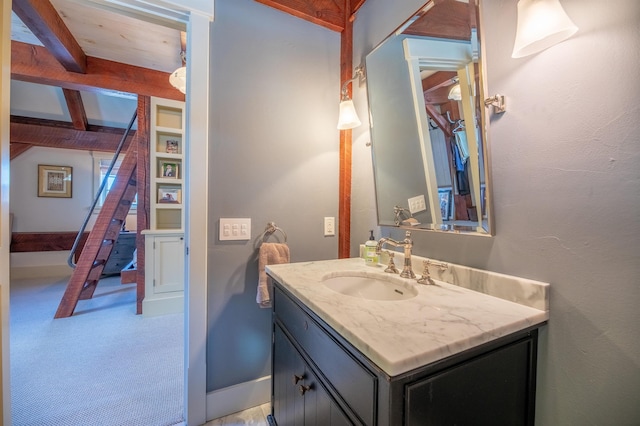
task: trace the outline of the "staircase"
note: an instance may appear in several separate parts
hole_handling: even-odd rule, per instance
[[[96,221],[88,237],[55,315],[55,318],[64,318],[72,315],[79,300],[91,299],[106,263],[110,255],[137,192],[136,178],[137,160],[137,154],[136,143],[131,143],[120,166],[114,182],[99,213]]]

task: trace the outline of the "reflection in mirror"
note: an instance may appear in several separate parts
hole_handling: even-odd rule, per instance
[[[380,225],[409,226],[413,229],[464,232],[486,235],[492,234],[489,197],[490,193],[486,137],[486,128],[478,27],[478,0],[431,0],[365,57],[378,219]]]

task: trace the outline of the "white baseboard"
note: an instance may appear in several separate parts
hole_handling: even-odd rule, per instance
[[[184,312],[184,297],[183,292],[174,292],[179,294],[175,296],[158,298],[149,297],[145,297],[142,304],[143,317],[150,317],[168,314],[179,313]]]
[[[11,279],[47,278],[55,278],[70,277],[73,271],[68,265],[47,265],[43,266],[31,266],[11,267],[10,274]]]
[[[206,405],[207,407],[207,421],[211,420],[261,405],[270,401],[271,389],[271,375],[254,380],[242,383],[208,393]]]

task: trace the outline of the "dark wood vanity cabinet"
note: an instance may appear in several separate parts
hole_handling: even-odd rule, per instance
[[[272,414],[270,422],[279,426],[302,425],[378,425],[383,426],[416,425],[509,425],[533,425],[534,419],[537,329],[526,330],[391,378],[346,341],[285,289],[274,281],[272,376]]]
[[[290,342],[280,327],[276,326],[274,330],[274,357],[273,392],[278,398],[274,399],[273,412],[280,425],[335,426],[350,425],[352,424],[338,405],[329,395],[324,386],[317,378],[311,369]]]

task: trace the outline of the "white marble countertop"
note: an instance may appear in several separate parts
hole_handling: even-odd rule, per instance
[[[266,266],[267,272],[388,375],[395,376],[518,331],[542,324],[548,320],[548,284],[450,264],[447,271],[432,274],[437,285],[418,284],[415,280],[405,279],[418,290],[418,295],[410,299],[395,301],[371,300],[339,294],[321,283],[324,278],[344,272],[385,275],[383,266],[373,267],[365,265],[361,258],[305,262]],[[469,281],[452,284],[440,280],[452,281],[472,278],[478,288],[472,291]],[[418,277],[420,269],[414,268]]]

